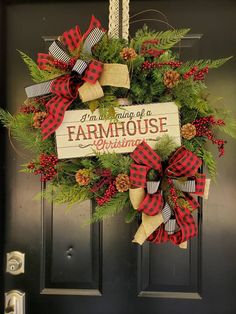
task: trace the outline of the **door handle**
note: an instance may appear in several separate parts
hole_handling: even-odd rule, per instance
[[[12,290],[10,291],[5,293],[5,314],[25,314],[25,293],[22,292],[18,290]]]

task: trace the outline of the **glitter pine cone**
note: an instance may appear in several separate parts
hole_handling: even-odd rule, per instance
[[[116,188],[118,191],[119,192],[124,192],[128,191],[131,185],[130,182],[129,176],[125,174],[120,174],[116,177],[115,184]]]
[[[164,73],[164,77],[163,81],[165,86],[170,89],[174,87],[178,84],[180,78],[180,74],[177,72],[173,70],[169,70],[171,71],[168,71]]]
[[[47,116],[47,113],[45,112],[38,111],[40,112],[35,112],[33,118],[34,124],[33,122],[33,127],[38,129],[39,127],[40,129],[43,122]]]
[[[190,140],[196,136],[197,132],[195,125],[191,124],[192,123],[188,123],[184,125],[181,128],[181,136],[185,139]]]
[[[121,58],[126,61],[130,61],[134,60],[137,56],[137,54],[133,48],[123,48],[120,53]]]
[[[81,186],[85,186],[89,185],[89,184],[91,181],[91,171],[88,169],[79,169],[76,173],[75,178],[76,182]]]

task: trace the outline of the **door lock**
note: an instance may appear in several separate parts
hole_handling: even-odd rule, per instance
[[[22,292],[17,290],[12,290],[10,291],[5,293],[5,309],[4,313],[7,314],[25,314],[25,293]]]
[[[12,251],[14,252],[7,253],[7,261],[6,272],[7,272],[13,275],[18,275],[22,273],[24,273],[25,259],[25,254],[17,251]]]

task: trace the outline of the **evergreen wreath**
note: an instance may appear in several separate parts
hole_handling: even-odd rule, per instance
[[[42,132],[42,126],[49,115],[48,104],[54,96],[50,94],[34,97],[28,97],[15,115],[0,109],[0,118],[3,124],[9,131],[11,137],[22,144],[24,148],[32,152],[35,157],[23,165],[21,172],[37,174],[45,184],[41,195],[48,200],[60,204],[74,205],[88,199],[94,200],[97,205],[90,222],[96,222],[112,216],[124,209],[127,210],[125,221],[130,224],[141,212],[145,215],[157,218],[161,210],[168,209],[172,216],[168,218],[169,226],[165,220],[156,224],[156,228],[146,238],[157,243],[169,240],[178,245],[186,241],[196,234],[195,230],[184,237],[180,218],[178,216],[182,208],[186,209],[189,225],[193,226],[189,213],[198,206],[183,187],[179,188],[175,183],[179,181],[183,184],[194,179],[197,187],[201,185],[202,175],[197,173],[200,158],[208,169],[210,177],[216,179],[217,170],[215,159],[208,149],[208,142],[216,145],[220,157],[224,155],[225,140],[217,135],[219,130],[236,139],[236,122],[232,117],[231,112],[224,108],[217,108],[210,102],[205,80],[209,70],[220,67],[232,57],[215,60],[180,61],[174,46],[189,32],[189,28],[156,32],[145,26],[137,31],[134,37],[128,41],[109,37],[101,27],[100,22],[92,16],[90,31],[95,28],[103,31],[102,35],[90,51],[83,48],[89,35],[89,31],[82,35],[77,27],[63,34],[57,42],[60,49],[63,43],[70,57],[68,63],[49,54],[39,54],[37,63],[23,52],[19,52],[28,69],[34,83],[38,84],[65,76],[69,76],[80,58],[88,64],[98,67],[102,64],[122,64],[128,67],[130,80],[130,89],[122,87],[103,86],[104,95],[98,99],[83,101],[78,94],[69,105],[70,110],[88,108],[93,112],[97,109],[103,119],[117,123],[116,110],[123,105],[121,99],[129,104],[141,104],[175,102],[179,109],[181,124],[182,147],[178,148],[172,137],[166,136],[156,139],[156,146],[148,155],[161,160],[163,171],[150,164],[143,186],[134,185],[134,162],[137,162],[137,155],[149,148],[138,146],[133,154],[97,153],[94,157],[59,160],[57,156],[55,137],[53,133],[46,136]],[[196,163],[193,174],[174,177],[168,174],[173,158],[183,153]],[[153,191],[153,186],[149,184],[149,195],[162,195],[162,200],[152,204],[154,211],[140,207],[141,201],[135,206],[128,192],[134,188],[138,191],[142,201],[145,199],[147,182],[159,182],[159,187]],[[67,41],[69,33],[74,36],[77,31],[78,40]],[[171,220],[176,222],[169,231]],[[76,78],[81,86],[81,75]],[[201,188],[196,194],[203,196]],[[88,69],[83,73],[89,77]],[[162,189],[162,194],[156,191]]]

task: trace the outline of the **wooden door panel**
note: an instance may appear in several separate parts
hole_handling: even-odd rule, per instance
[[[72,207],[66,211],[64,206],[55,206],[42,201],[42,212],[43,216],[42,223],[42,236],[41,277],[41,289],[40,293],[44,294],[77,295],[81,295],[100,296],[102,292],[102,266],[101,262],[102,258],[102,229],[100,224],[89,225],[88,223],[91,218],[93,204],[89,201],[85,201],[81,205]]]

